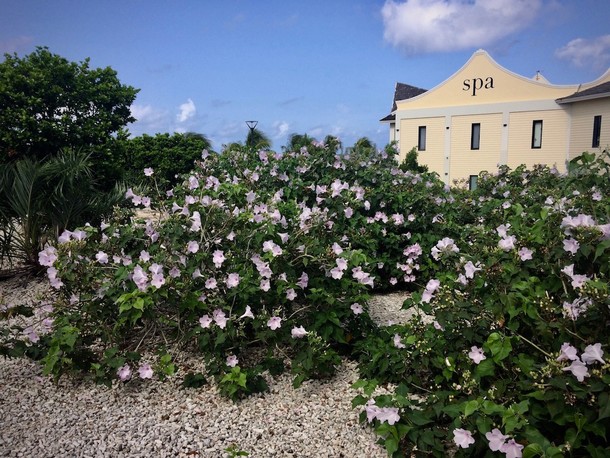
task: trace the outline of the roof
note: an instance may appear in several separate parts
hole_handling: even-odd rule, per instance
[[[397,82],[395,88],[393,103],[391,111],[392,113],[396,111],[397,107],[396,101],[409,99],[419,95],[427,91],[427,90],[406,84]],[[395,120],[395,114],[390,114],[380,120],[382,122],[387,121],[391,121]]]
[[[560,104],[565,103],[570,103],[606,97],[610,97],[610,81],[597,85],[581,91],[578,91],[573,94],[566,97],[560,98],[555,101]]]

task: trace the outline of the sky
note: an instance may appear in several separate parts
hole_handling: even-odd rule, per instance
[[[227,143],[245,140],[248,130],[245,120],[258,120],[258,128],[272,140],[272,148],[279,152],[291,133],[306,134],[321,140],[328,134],[338,136],[346,147],[353,145],[358,138],[367,137],[382,148],[388,142],[388,126],[378,121],[390,112],[396,81],[431,90],[462,67],[476,50],[485,49],[499,64],[520,75],[531,77],[539,70],[552,84],[575,84],[594,81],[610,67],[610,0],[189,0],[162,1],[158,0],[0,0],[0,55],[17,53],[22,58],[41,45],[71,61],[79,62],[89,57],[91,67],[113,67],[121,83],[141,89],[130,110],[137,121],[127,127],[132,136],[160,133],[195,132],[208,136],[217,152]]]

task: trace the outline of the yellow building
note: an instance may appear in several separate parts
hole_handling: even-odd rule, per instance
[[[565,170],[566,162],[585,151],[597,151],[610,147],[610,70],[594,82],[575,85],[552,85],[538,72],[532,79],[520,76],[500,66],[483,50],[476,51],[465,65],[448,79],[432,89],[425,90],[397,82],[391,114],[380,120],[390,126],[390,141],[398,141],[401,162],[410,149],[417,148],[419,162],[438,174],[448,185],[457,180],[469,180],[473,186],[480,171],[495,172],[498,165],[508,165],[511,169],[523,164],[529,167],[538,164],[556,165],[559,170]]]

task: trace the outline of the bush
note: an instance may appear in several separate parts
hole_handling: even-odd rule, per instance
[[[603,355],[610,341],[607,330],[610,319],[608,292],[610,242],[607,162],[587,154],[571,162],[569,175],[561,176],[554,170],[542,166],[528,172],[522,167],[512,172],[503,167],[497,176],[481,176],[479,189],[466,198],[474,222],[464,228],[464,236],[454,242],[442,239],[431,253],[434,262],[429,268],[430,282],[405,303],[405,307],[419,306],[429,315],[385,333],[383,341],[372,335],[363,342],[362,375],[399,384],[392,394],[371,399],[372,388],[362,381],[358,386],[367,388],[368,395],[355,398],[355,404],[368,404],[363,417],[375,418],[376,409],[395,409],[399,418],[391,422],[374,420],[376,428],[391,455],[406,456],[415,451],[436,456],[446,456],[448,449],[457,448],[456,456],[493,456],[492,451],[502,451],[508,456],[608,456],[606,433],[610,429],[609,366]]]

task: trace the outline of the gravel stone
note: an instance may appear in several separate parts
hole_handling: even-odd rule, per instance
[[[232,446],[249,453],[249,457],[344,457],[379,458],[387,456],[373,431],[357,421],[361,409],[351,409],[351,400],[357,393],[349,387],[358,379],[356,363],[344,360],[335,378],[327,381],[307,381],[298,389],[293,389],[290,373],[268,379],[270,392],[252,396],[236,404],[220,396],[213,384],[197,389],[181,389],[181,373],[163,382],[157,380],[135,381],[125,384],[117,382],[111,388],[64,377],[55,385],[49,377],[43,377],[40,365],[30,360],[0,357],[0,457],[160,457],[209,458],[229,456],[225,449]],[[49,298],[52,293],[45,280],[18,279],[0,282],[0,305],[28,303],[37,298]],[[374,298],[370,304],[370,313],[379,324],[407,320],[412,312],[399,310],[406,295],[395,293]],[[174,356],[178,367],[201,370],[202,360],[193,355],[179,354]]]

